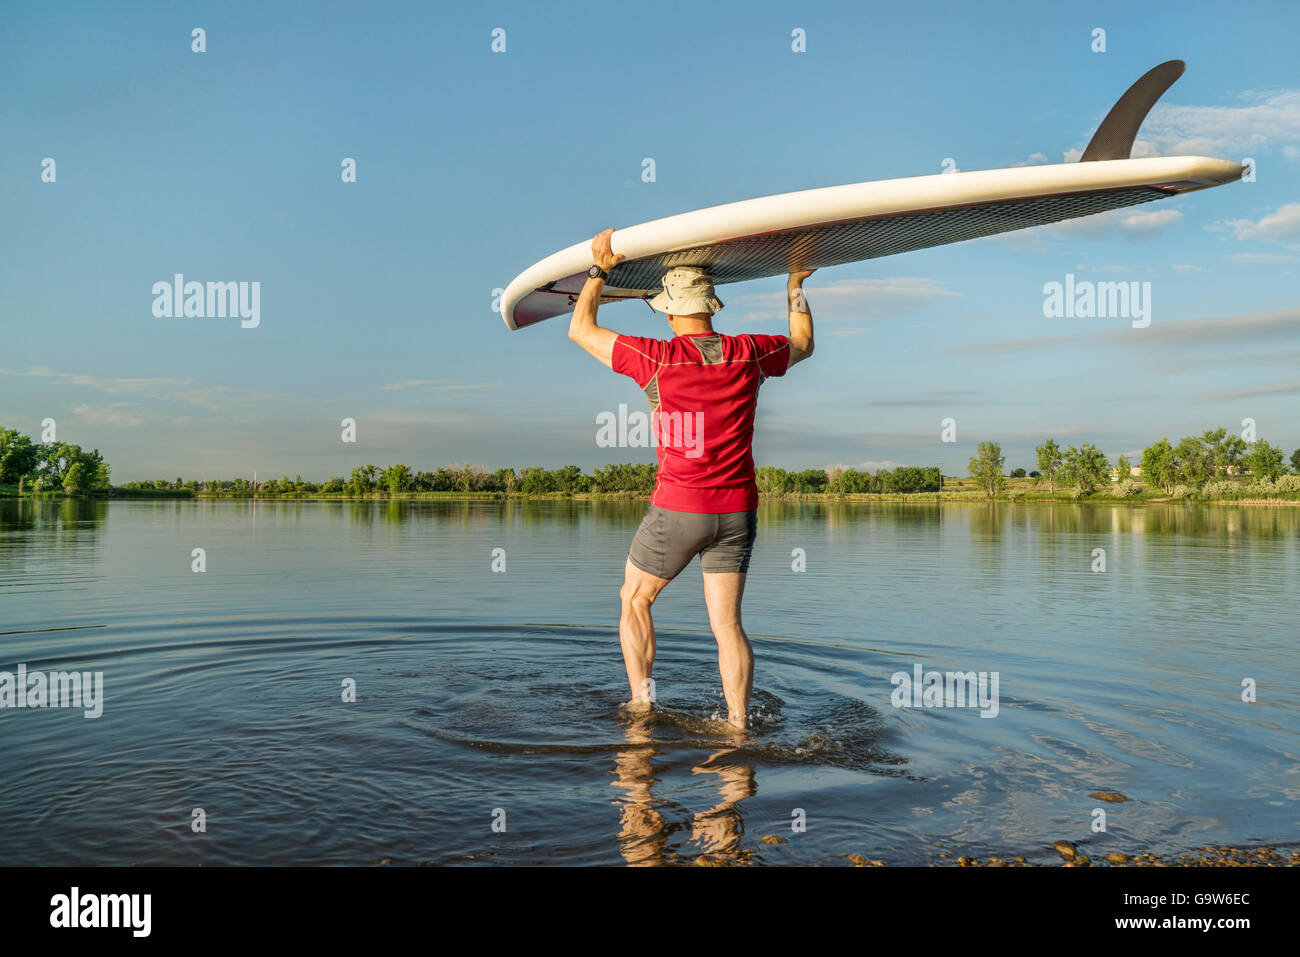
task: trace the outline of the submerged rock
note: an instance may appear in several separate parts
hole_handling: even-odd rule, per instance
[[[1077,850],[1076,845],[1071,842],[1063,840],[1054,841],[1053,847],[1065,860],[1070,861],[1074,860],[1077,855]]]

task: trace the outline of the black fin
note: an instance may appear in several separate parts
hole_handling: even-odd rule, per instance
[[[1130,158],[1131,150],[1139,128],[1150,110],[1161,96],[1184,72],[1186,65],[1182,60],[1169,60],[1151,69],[1133,84],[1113,106],[1093,136],[1081,158],[1081,162]]]

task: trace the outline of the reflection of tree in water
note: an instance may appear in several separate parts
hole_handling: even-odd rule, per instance
[[[96,544],[107,520],[109,503],[106,499],[68,497],[64,498],[26,498],[0,499],[0,552],[12,554],[30,547],[44,552],[70,550]]]
[[[1192,536],[1226,540],[1245,534],[1256,538],[1293,537],[1300,533],[1300,509],[1282,506],[1230,506],[1181,503],[1135,505],[1092,501],[1088,503],[1003,503],[793,502],[765,501],[759,505],[759,524],[770,531],[801,526],[825,529],[842,537],[866,539],[883,530],[893,534],[919,533],[925,541],[935,540],[945,527],[949,534],[964,527],[970,536],[999,547],[1020,536],[1121,535]],[[341,504],[349,520],[357,524],[427,522],[453,528],[479,528],[502,525],[549,531],[590,525],[632,531],[645,513],[646,500],[633,498],[555,499],[427,499],[347,500]],[[320,509],[321,502],[272,500],[259,503],[258,508]]]
[[[1012,504],[998,503],[978,506],[960,505],[946,506],[945,522],[954,525],[963,520],[967,521],[972,532],[993,540],[1001,540],[1010,528],[1045,535],[1098,535],[1107,534],[1193,537],[1226,540],[1245,535],[1254,538],[1280,538],[1300,536],[1300,509],[1286,506],[1237,506],[1183,502],[1134,505],[1093,502],[1087,504],[1041,503]]]
[[[775,526],[792,523],[819,522],[833,528],[854,525],[874,526],[884,523],[892,526],[925,527],[942,525],[942,505],[930,499],[919,499],[914,502],[860,500],[856,501],[843,501],[829,498],[824,501],[799,501],[761,500],[758,508],[761,522]]]

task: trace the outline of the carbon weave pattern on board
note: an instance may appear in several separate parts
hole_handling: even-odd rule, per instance
[[[1065,220],[1164,198],[1167,194],[1146,186],[1129,189],[1067,195],[904,214],[752,236],[720,244],[677,251],[622,263],[612,271],[607,285],[629,290],[657,290],[665,270],[680,265],[708,266],[718,285],[782,274],[793,268],[819,268],[907,252]]]

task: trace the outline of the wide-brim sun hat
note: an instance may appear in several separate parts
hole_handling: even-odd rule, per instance
[[[688,315],[700,313],[715,313],[723,308],[723,303],[716,297],[711,275],[704,268],[692,266],[677,266],[667,271],[663,276],[662,289],[650,302],[652,308],[664,314],[679,315]]]

